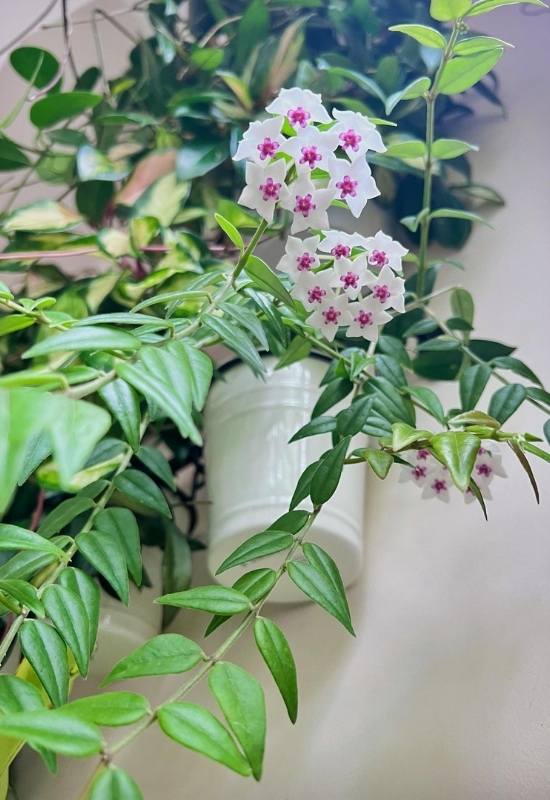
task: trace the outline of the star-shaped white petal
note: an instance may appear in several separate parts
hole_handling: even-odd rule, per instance
[[[337,135],[339,144],[352,162],[364,155],[367,151],[384,152],[386,148],[376,127],[367,117],[359,113],[347,110],[339,110],[335,109],[332,114],[338,122],[329,130]]]
[[[346,335],[351,338],[364,338],[370,341],[378,341],[379,327],[389,321],[391,317],[388,313],[381,308],[379,303],[375,301],[370,296],[355,303],[350,304],[349,309],[352,319],[352,321],[347,331]]]
[[[380,303],[380,307],[384,309],[393,308],[398,312],[403,313],[405,309],[404,305],[405,283],[403,279],[396,277],[390,266],[384,266],[378,276],[368,271],[365,278],[366,285],[371,289],[373,298]]]
[[[368,274],[368,270],[366,270],[366,258],[360,258],[353,260],[345,258],[341,258],[334,261],[334,266],[332,270],[332,284],[334,288],[339,288],[352,300],[356,299],[359,295],[365,283],[365,279]]]
[[[321,96],[312,92],[311,90],[296,87],[288,89],[282,88],[277,97],[265,108],[268,113],[284,116],[295,129],[304,128],[312,122],[320,122],[324,123],[332,121],[323,105]]]
[[[351,319],[349,309],[348,298],[344,295],[330,297],[317,307],[314,312],[308,319],[308,323],[318,329],[329,342],[333,340],[339,328],[348,325]]]
[[[373,237],[369,237],[366,241],[365,246],[369,254],[369,265],[374,268],[379,268],[388,265],[397,272],[402,272],[402,258],[409,252],[400,243],[381,231],[378,231]]]
[[[303,303],[304,307],[309,311],[322,306],[326,302],[333,299],[335,295],[331,285],[332,281],[332,277],[331,270],[325,270],[319,273],[305,272],[300,273],[294,285],[291,290],[291,294]]]
[[[365,159],[358,159],[351,163],[346,159],[340,159],[333,157],[330,162],[329,170],[331,177],[329,188],[333,189],[337,198],[343,200],[355,217],[359,217],[367,203],[367,200],[378,196],[380,193]]]
[[[320,237],[316,236],[309,237],[303,240],[289,235],[285,249],[285,254],[277,265],[277,269],[296,277],[303,272],[308,272],[319,266],[319,259],[316,253],[319,245]]]
[[[324,237],[318,246],[321,252],[329,253],[336,259],[350,257],[353,247],[366,247],[367,238],[357,233],[350,234],[345,232],[333,230],[327,231],[322,231]]]
[[[239,199],[239,203],[255,210],[268,222],[272,222],[276,205],[288,193],[284,182],[287,168],[284,160],[279,159],[271,163],[264,165],[248,162],[246,166],[246,185]]]
[[[283,150],[294,159],[298,168],[307,168],[311,169],[318,168],[328,170],[328,162],[338,144],[338,137],[330,131],[320,131],[313,126],[309,126],[304,129],[299,129],[297,135],[285,141]]]
[[[328,215],[327,210],[334,197],[334,191],[330,189],[317,189],[307,173],[301,172],[298,176],[297,180],[288,186],[288,191],[281,195],[281,206],[294,213],[291,233],[295,233],[312,228],[325,228],[328,224]]]
[[[282,119],[278,118],[271,118],[266,120],[252,122],[244,133],[242,138],[233,157],[235,161],[246,159],[259,163],[267,163],[274,155],[278,153],[285,141],[284,137],[281,135]]]

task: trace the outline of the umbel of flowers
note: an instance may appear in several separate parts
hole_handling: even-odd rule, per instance
[[[352,111],[334,110],[331,118],[318,95],[309,90],[293,88],[283,90],[265,110],[275,116],[264,121],[253,122],[245,133],[234,156],[235,160],[246,159],[246,185],[240,197],[241,203],[255,210],[270,224],[278,207],[292,213],[291,233],[314,233],[302,239],[290,235],[278,269],[287,273],[293,281],[292,293],[310,314],[307,321],[331,341],[341,327],[348,337],[377,341],[380,326],[392,319],[389,310],[404,312],[404,280],[396,274],[402,271],[402,258],[408,252],[402,245],[380,231],[372,237],[329,230],[328,208],[336,201],[344,202],[355,217],[359,217],[369,200],[380,194],[367,161],[368,151],[383,152],[385,147],[375,125],[363,115]]]

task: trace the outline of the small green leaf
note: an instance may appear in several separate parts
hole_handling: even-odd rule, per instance
[[[19,640],[22,651],[34,670],[54,706],[59,706],[65,703],[67,699],[69,684],[69,672],[66,647],[61,638],[54,628],[44,622],[33,620],[24,622],[19,635]],[[48,748],[53,749],[50,744],[44,743]]]
[[[228,156],[227,146],[224,140],[210,141],[198,138],[190,141],[185,141],[181,150],[178,151],[176,165],[177,176],[180,180],[189,181],[195,178],[200,177],[211,171],[225,160]]]
[[[23,580],[15,579],[4,579],[0,581],[0,593],[4,594],[13,599],[19,604],[26,607],[38,617],[42,618],[45,614],[44,608],[38,597],[36,588],[31,584]]]
[[[79,550],[96,570],[106,579],[124,604],[128,606],[129,596],[129,586],[126,562],[124,552],[118,539],[113,537],[107,532],[98,530],[80,533],[75,540]]]
[[[454,50],[454,54],[463,56],[472,55],[494,49],[507,46],[514,47],[507,42],[498,38],[487,36],[474,36],[458,41],[455,45]]]
[[[396,158],[409,159],[422,158],[426,152],[426,146],[423,141],[410,139],[406,141],[396,142],[390,145],[387,150],[387,155]]]
[[[251,255],[246,262],[244,269],[256,288],[273,296],[286,306],[293,307],[293,302],[292,298],[279,279],[266,263],[257,256]]]
[[[399,32],[414,39],[416,41],[425,46],[440,49],[444,49],[447,43],[445,37],[436,29],[428,26],[417,24],[401,24],[388,27],[390,31]]]
[[[445,424],[446,416],[441,402],[435,392],[427,387],[414,386],[405,388],[406,392],[422,405],[423,408],[441,424]]]
[[[216,571],[216,575],[221,573],[240,564],[247,563],[290,548],[293,542],[293,537],[290,533],[274,530],[266,530],[266,531],[256,534],[249,538],[239,546],[227,557]]]
[[[468,211],[450,208],[440,208],[430,213],[429,218],[432,219],[444,218],[469,220],[467,221],[483,224],[488,227],[492,227],[492,225],[479,215]]]
[[[432,433],[425,430],[418,430],[404,423],[396,423],[392,425],[392,450],[395,452],[408,448],[417,441],[431,437]]]
[[[214,333],[217,334],[225,345],[237,353],[250,367],[255,374],[262,375],[265,371],[264,365],[253,343],[247,335],[239,328],[225,319],[210,315],[206,315],[203,320],[204,325]]]
[[[337,416],[338,433],[344,436],[348,435],[353,436],[362,431],[371,413],[373,402],[372,397],[361,397],[353,402],[350,407],[340,412]]]
[[[103,745],[100,732],[96,727],[57,710],[40,711],[34,710],[11,713],[0,718],[0,734],[27,741],[33,747],[44,747],[62,755],[73,757],[87,757],[99,753]]]
[[[466,290],[460,287],[453,290],[450,300],[452,310],[455,316],[473,325],[474,317],[474,302],[470,293]]]
[[[545,437],[548,443],[550,444],[550,419],[548,419],[545,423],[543,428]]]
[[[296,432],[288,442],[291,443],[304,438],[334,431],[337,427],[337,420],[333,417],[319,416],[307,423]]]
[[[26,154],[18,146],[15,142],[3,135],[0,135],[0,171],[9,171],[21,169],[30,166],[30,161]]]
[[[538,487],[535,476],[529,463],[529,462],[519,444],[513,440],[508,442],[510,447],[515,454],[528,477],[532,487],[537,503],[540,503],[540,496]]]
[[[48,515],[38,529],[38,535],[49,538],[63,529],[74,519],[81,514],[93,508],[95,504],[91,498],[83,496],[78,496],[68,499],[62,502],[52,511]]]
[[[271,590],[277,581],[277,574],[274,570],[267,568],[263,568],[250,571],[239,577],[231,587],[244,594],[255,604],[264,598]],[[219,615],[214,615],[206,629],[205,633],[205,637],[209,635],[228,620],[230,618]]]
[[[338,487],[347,451],[351,438],[350,436],[346,436],[331,450],[324,454],[319,461],[318,466],[312,477],[310,489],[310,495],[314,506],[320,506],[330,499]]]
[[[100,103],[102,99],[101,95],[85,92],[67,92],[65,93],[53,93],[36,101],[32,106],[30,112],[30,120],[39,129],[49,128],[63,121],[77,116],[93,108]]]
[[[192,563],[191,550],[186,536],[172,523],[164,522],[165,538],[162,568],[162,589],[165,594],[172,593],[188,589],[191,583],[192,571]],[[177,617],[178,609],[168,606],[164,606],[162,610],[164,628]]]
[[[385,479],[390,469],[394,462],[392,455],[382,450],[370,448],[365,448],[361,453],[376,475],[381,479]]]
[[[550,453],[544,451],[540,448],[530,442],[522,442],[523,449],[529,452],[547,462],[550,462]]]
[[[244,248],[244,243],[241,235],[235,226],[228,220],[219,213],[215,213],[214,216],[217,223],[234,245],[241,250]]]
[[[156,603],[197,610],[228,616],[241,613],[252,609],[252,604],[246,595],[234,589],[221,586],[207,585],[176,593],[167,594],[156,599]]]
[[[482,394],[491,375],[491,371],[488,366],[480,364],[475,364],[465,369],[460,376],[459,383],[461,405],[462,411],[468,411],[474,408]]]
[[[404,100],[409,100],[424,96],[429,89],[431,84],[430,78],[426,77],[421,77],[414,80],[401,90],[390,95],[387,99],[385,109],[387,115],[390,115],[397,105]]]
[[[259,616],[254,625],[254,635],[257,646],[280,692],[287,709],[289,717],[292,723],[296,723],[298,707],[298,692],[296,666],[290,647],[281,629],[273,621]]]
[[[475,16],[489,12],[497,8],[510,5],[515,5],[523,3],[543,8],[548,8],[547,4],[541,0],[481,0],[473,5],[467,15],[468,17]]]
[[[81,400],[73,400],[56,394],[52,399],[52,419],[49,426],[49,431],[53,448],[55,460],[62,486],[70,485],[72,477],[81,469],[97,444],[110,427],[111,421],[107,412],[93,403]]]
[[[248,777],[251,773],[251,768],[248,762],[240,752],[226,729],[208,710],[198,705],[189,703],[171,703],[160,708],[158,715],[159,725],[165,734],[180,744],[226,766],[241,775]]]
[[[477,436],[466,432],[452,431],[434,435],[431,439],[430,446],[436,456],[449,470],[454,482],[461,491],[465,492],[469,486],[472,472],[480,445],[480,441]]]
[[[42,597],[46,612],[53,623],[56,629],[72,652],[81,675],[85,678],[88,672],[90,654],[90,642],[89,619],[86,609],[80,597],[67,588],[57,585],[47,586]]]
[[[227,315],[231,317],[246,330],[253,335],[263,348],[269,350],[269,343],[265,332],[261,322],[256,315],[256,314],[243,306],[228,302],[219,304],[219,308]]]
[[[302,360],[308,356],[312,349],[312,345],[310,341],[297,335],[291,342],[287,349],[279,359],[276,365],[275,369],[280,369]]]
[[[261,777],[265,746],[266,722],[265,700],[263,689],[257,680],[242,668],[229,662],[217,662],[209,673],[208,683],[210,690],[216,699],[228,724],[240,745],[251,767],[254,778],[259,781]]]
[[[63,551],[54,544],[37,533],[32,532],[11,524],[0,524],[0,550],[21,550],[41,552],[50,554],[59,559],[63,557]]]
[[[135,501],[140,505],[145,507],[169,519],[171,518],[171,514],[169,506],[162,492],[157,486],[154,481],[142,472],[132,469],[127,469],[114,479],[115,486],[122,494]]]
[[[338,378],[330,382],[325,388],[319,397],[312,411],[312,419],[324,414],[328,410],[339,402],[351,392],[353,388],[353,383],[346,378]]]
[[[24,46],[13,50],[10,54],[10,63],[15,72],[21,76],[25,81],[30,82],[38,89],[44,89],[58,74],[60,67],[58,59],[49,51],[41,48],[29,46]]]
[[[83,697],[66,704],[61,710],[86,722],[102,726],[115,727],[133,724],[151,712],[149,703],[143,695],[125,691],[117,691]]]
[[[497,390],[492,396],[489,404],[488,413],[502,424],[513,414],[527,397],[527,392],[524,386],[520,384],[508,384]]]
[[[461,140],[455,139],[442,138],[435,141],[432,148],[432,154],[435,158],[442,159],[453,159],[468,152],[478,150],[478,147]]]
[[[136,585],[140,587],[142,580],[142,564],[141,545],[139,531],[135,516],[129,509],[121,508],[110,508],[100,512],[95,518],[94,524],[97,529],[110,535],[113,539],[117,539],[124,555],[128,571]]]
[[[141,790],[131,777],[121,768],[110,766],[98,774],[94,781],[90,790],[89,800],[143,800],[143,796]]]
[[[289,508],[292,512],[303,500],[309,496],[312,479],[317,470],[319,465],[319,460],[307,466],[306,468],[300,477],[290,503]]]
[[[472,0],[431,0],[430,7],[430,16],[440,22],[452,21],[457,19],[466,15],[472,5]]]
[[[204,406],[208,393],[212,379],[213,371],[213,366],[211,358],[200,350],[197,346],[186,340],[170,342],[167,347],[168,351],[178,360],[187,362],[189,368],[181,366],[186,372],[188,376],[190,384],[193,405],[200,411]]]
[[[90,654],[94,649],[98,631],[100,607],[100,592],[97,583],[86,573],[82,570],[71,567],[66,567],[60,575],[58,581],[59,585],[67,589],[80,598],[84,606],[88,619],[89,640]]]
[[[139,400],[134,390],[123,379],[116,379],[99,389],[100,396],[120,426],[126,439],[135,453],[139,449],[140,443],[140,426],[141,420]]]
[[[23,354],[23,358],[34,358],[58,352],[71,351],[97,351],[111,350],[136,351],[141,345],[140,340],[125,331],[97,326],[77,327],[49,337],[36,344]]]
[[[168,488],[175,492],[176,488],[173,474],[167,459],[159,449],[142,445],[136,453],[136,457],[158,478],[163,481]]]
[[[441,93],[448,95],[460,93],[470,88],[493,69],[504,53],[503,47],[471,56],[462,56],[451,59],[444,67],[439,82],[438,88]]]
[[[95,180],[112,182],[121,180],[127,176],[129,172],[129,168],[127,164],[115,164],[103,153],[99,150],[87,144],[79,148],[76,157],[76,163],[78,174],[81,181]]]
[[[539,384],[542,385],[540,380],[536,374],[523,362],[516,358],[508,356],[504,356],[494,358],[491,363],[492,367],[509,370],[520,376]]]
[[[169,633],[157,635],[122,659],[115,665],[109,674],[102,682],[102,686],[123,680],[140,677],[182,673],[191,669],[204,657],[202,650],[194,641],[178,634]]]

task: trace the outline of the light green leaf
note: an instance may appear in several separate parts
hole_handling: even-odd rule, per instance
[[[49,337],[36,344],[23,354],[23,358],[33,358],[63,351],[99,351],[110,350],[137,351],[141,345],[141,341],[129,333],[112,328],[96,326],[89,327],[77,327]]]
[[[95,504],[91,498],[83,496],[76,496],[63,501],[54,509],[49,513],[38,529],[38,534],[43,537],[49,538],[63,529],[74,519],[81,514],[93,508]]]
[[[89,800],[143,800],[143,796],[141,790],[135,782],[125,771],[120,768],[109,765],[109,767],[99,773],[95,779],[91,788],[89,796]]]
[[[148,700],[143,695],[125,691],[117,691],[83,697],[63,706],[62,712],[74,716],[86,722],[102,726],[115,727],[133,724],[151,712]]]
[[[392,426],[392,450],[395,452],[408,448],[417,441],[432,437],[432,432],[420,429],[419,430],[405,423],[394,423]]]
[[[386,154],[393,157],[405,159],[409,159],[422,158],[426,152],[426,145],[422,140],[411,140],[396,142],[389,146]]]
[[[78,174],[81,181],[95,180],[112,182],[121,180],[127,176],[130,170],[128,166],[123,163],[115,164],[103,153],[99,150],[87,144],[79,148],[76,157],[76,163]]]
[[[347,451],[351,437],[346,435],[332,450],[322,456],[320,460],[317,468],[312,477],[310,489],[310,495],[314,506],[320,506],[330,499],[338,487]]]
[[[39,129],[49,128],[63,121],[77,116],[93,108],[100,103],[102,99],[101,95],[85,92],[67,92],[65,93],[53,93],[36,101],[32,106],[30,112],[30,120]]]
[[[100,593],[98,585],[89,575],[82,570],[71,567],[66,567],[60,575],[58,581],[59,585],[69,590],[74,594],[79,597],[82,602],[88,618],[89,644],[89,650],[91,655],[95,646],[98,631],[100,607]]]
[[[117,539],[124,555],[128,571],[136,585],[140,587],[142,580],[142,560],[140,536],[136,518],[130,510],[125,508],[110,508],[102,511],[95,518],[94,525],[97,529],[110,535],[113,539]]]
[[[388,27],[390,31],[399,32],[414,39],[422,45],[433,48],[444,49],[447,43],[445,37],[436,29],[428,26],[417,24],[401,24]]]
[[[127,469],[114,479],[115,486],[122,494],[135,501],[140,505],[145,507],[169,519],[171,518],[170,508],[162,492],[150,477],[137,470],[131,469]]]
[[[19,636],[19,640],[22,651],[34,670],[54,706],[59,706],[65,703],[67,699],[69,684],[69,672],[66,646],[54,628],[44,622],[33,620],[28,620],[23,624]],[[46,743],[45,746],[54,749]]]
[[[140,677],[182,673],[191,669],[203,658],[204,654],[199,646],[191,640],[178,634],[169,633],[156,636],[151,639],[118,662],[102,682],[102,686],[123,680]]]
[[[431,0],[430,7],[430,16],[438,21],[444,22],[455,20],[466,15],[472,5],[472,0]]]
[[[45,609],[56,629],[72,652],[81,675],[85,678],[88,672],[90,654],[90,641],[89,618],[82,599],[67,588],[59,585],[53,585],[47,587],[42,596]]]
[[[112,537],[110,533],[98,530],[80,533],[75,540],[79,550],[82,554],[109,583],[124,604],[128,606],[129,596],[129,586],[125,555],[119,540]]]
[[[277,581],[277,573],[272,569],[264,568],[249,571],[238,578],[233,585],[232,588],[244,594],[255,604],[264,598],[271,590]],[[229,620],[228,616],[214,615],[207,627],[205,633],[205,637],[210,635],[216,629]]]
[[[58,710],[51,710],[45,711],[34,710],[12,713],[0,717],[0,734],[27,741],[33,746],[44,747],[62,755],[74,757],[87,757],[99,753],[102,748],[103,744],[100,732],[96,727],[73,717]]]
[[[83,466],[97,444],[110,427],[111,421],[107,412],[94,404],[80,400],[73,400],[56,394],[52,399],[53,416],[49,428],[54,455],[62,486],[68,486],[72,478]]]
[[[21,315],[11,315],[0,318],[0,336],[4,336],[9,334],[29,327],[35,324],[36,320],[30,317]]]
[[[244,243],[241,234],[233,224],[219,213],[215,213],[214,216],[217,223],[234,245],[241,250],[244,248]]]
[[[491,371],[488,366],[480,364],[475,364],[465,369],[460,376],[459,383],[461,405],[462,411],[468,411],[474,408],[482,394],[485,387],[491,375]]]
[[[223,764],[239,774],[245,776],[252,774],[250,766],[238,749],[230,735],[221,723],[206,709],[198,705],[189,703],[172,703],[161,707],[158,713],[159,725],[165,734],[180,744],[211,759]]]
[[[430,219],[445,218],[449,218],[462,219],[486,225],[488,227],[493,227],[489,222],[482,217],[474,213],[468,211],[449,208],[440,208],[430,213],[429,217]]]
[[[403,89],[392,94],[387,99],[385,109],[387,115],[390,115],[394,109],[401,101],[415,99],[424,95],[429,90],[431,83],[430,77],[421,77],[416,79],[403,88]]]
[[[489,12],[497,8],[510,5],[515,5],[523,3],[543,8],[548,8],[547,4],[541,0],[479,0],[481,1],[474,4],[467,15],[468,17],[475,16]]]
[[[471,55],[506,46],[513,47],[511,44],[498,38],[487,36],[474,36],[458,41],[454,48],[454,55]]]
[[[133,389],[123,380],[117,379],[103,386],[99,391],[100,396],[121,427],[125,437],[134,452],[138,450],[140,443],[140,424],[141,420],[139,400]]]
[[[252,605],[248,597],[243,593],[227,587],[210,585],[190,589],[186,591],[168,594],[157,598],[155,602],[161,604],[203,611],[224,616],[232,616],[252,609]]]
[[[203,319],[203,323],[206,327],[219,336],[223,343],[238,354],[250,367],[255,374],[260,375],[264,374],[265,370],[263,363],[253,343],[247,335],[239,328],[225,319],[207,314]]]
[[[269,294],[278,299],[282,303],[292,308],[293,304],[292,298],[279,279],[266,263],[257,256],[253,255],[247,259],[244,269],[256,288]]]
[[[293,538],[292,534],[286,532],[274,530],[266,530],[266,531],[256,534],[249,538],[235,549],[223,562],[217,570],[216,575],[221,573],[240,564],[247,563],[290,548],[293,542]]]
[[[471,56],[461,56],[450,60],[443,68],[439,82],[438,89],[440,93],[448,95],[460,93],[470,88],[493,69],[504,53],[503,47]]]
[[[259,616],[254,625],[254,635],[257,646],[280,692],[287,709],[289,717],[292,723],[296,723],[298,707],[298,693],[296,665],[286,638],[280,628],[273,621]]]
[[[452,159],[471,151],[477,151],[478,147],[457,139],[450,139],[442,138],[435,141],[432,148],[432,153],[435,158],[442,159]]]
[[[9,524],[0,524],[0,550],[27,550],[48,553],[59,559],[63,558],[63,551],[54,544],[37,533]]]
[[[27,681],[15,676],[2,674],[0,677],[0,711],[4,714],[29,710],[40,710],[44,709],[44,703],[39,690],[32,684]]]
[[[26,232],[60,232],[68,230],[81,222],[81,216],[52,200],[42,200],[34,203],[19,207],[4,217],[1,225],[3,232],[10,234],[21,231]]]
[[[0,582],[0,603],[3,601],[1,595],[4,594],[13,599],[19,604],[27,608],[31,611],[38,617],[42,618],[45,614],[43,606],[41,602],[38,598],[36,588],[31,584],[23,580],[15,579],[2,579]]]
[[[461,491],[465,492],[469,486],[472,472],[480,445],[480,441],[477,436],[466,432],[453,431],[436,434],[432,437],[430,443],[431,448],[436,456],[449,470],[454,482]]]
[[[550,462],[550,453],[543,450],[530,442],[522,442],[522,448],[527,451],[547,462]]]
[[[492,396],[489,405],[488,412],[490,416],[497,420],[502,424],[515,412],[526,398],[527,394],[526,388],[520,384],[508,384],[497,390]]]
[[[394,461],[392,455],[382,450],[370,448],[366,448],[361,451],[361,453],[376,475],[381,479],[385,479]]]

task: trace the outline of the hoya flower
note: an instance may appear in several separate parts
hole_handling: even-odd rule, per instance
[[[335,294],[332,288],[332,277],[331,270],[326,270],[320,273],[316,273],[305,271],[300,273],[291,291],[292,295],[301,301],[306,309],[309,311],[319,308],[329,301],[335,298]]]
[[[399,481],[400,483],[411,481],[422,488],[428,479],[429,469],[425,464],[417,463],[412,466],[403,466],[399,476]]]
[[[312,122],[320,122],[324,123],[332,121],[322,103],[321,96],[312,92],[311,90],[294,87],[289,89],[282,88],[277,97],[266,108],[267,113],[285,116],[294,129],[304,128]]]
[[[337,333],[339,327],[348,325],[351,320],[348,301],[346,295],[342,295],[336,296],[332,295],[327,297],[323,302],[316,307],[313,313],[308,319],[308,323],[320,330],[327,340],[332,341]]]
[[[380,194],[369,167],[364,159],[359,159],[351,163],[346,159],[340,159],[333,157],[330,162],[329,167],[331,178],[329,187],[336,193],[336,197],[345,202],[353,215],[359,217],[369,199],[376,197]]]
[[[328,253],[336,259],[345,258],[349,258],[354,247],[366,247],[367,238],[356,233],[351,234],[340,231],[330,230],[332,231],[323,231],[323,238],[319,245],[318,249],[322,252]]]
[[[359,113],[347,110],[333,110],[333,116],[338,122],[329,130],[337,135],[339,144],[352,162],[364,155],[369,149],[380,153],[386,150],[381,137],[374,124],[370,122],[368,118]]]
[[[296,181],[291,184],[286,192],[281,195],[281,205],[288,210],[293,212],[294,216],[290,233],[296,233],[311,228],[325,228],[328,224],[328,217],[327,210],[334,196],[332,189],[317,189],[306,172],[300,172]]]
[[[302,167],[328,169],[328,162],[338,144],[337,136],[330,131],[319,131],[315,126],[308,126],[304,130],[298,129],[298,135],[285,141],[284,152],[292,156],[298,167]]]
[[[285,182],[286,164],[284,160],[280,159],[265,165],[248,162],[246,166],[246,185],[239,199],[239,203],[255,210],[268,222],[272,222],[276,203],[281,200],[288,192]]]
[[[449,502],[449,491],[452,485],[448,472],[445,468],[441,468],[429,475],[423,487],[422,496],[424,498],[436,497],[444,502]]]
[[[308,272],[319,266],[319,259],[316,253],[319,245],[320,237],[318,236],[309,237],[303,240],[296,237],[289,236],[285,248],[285,254],[281,259],[277,267],[278,270],[285,272],[295,277],[299,276],[303,272]]]
[[[366,257],[360,257],[352,261],[346,258],[341,258],[335,261],[334,268],[331,270],[332,274],[332,287],[339,288],[352,300],[357,298],[365,284],[365,276],[369,274],[366,268]]]
[[[368,251],[368,261],[370,266],[376,268],[381,268],[385,266],[389,266],[397,272],[401,272],[402,268],[402,258],[409,252],[401,244],[381,231],[378,231],[373,237],[369,237],[365,242],[365,246]]]
[[[384,266],[377,277],[367,270],[365,278],[366,285],[371,289],[373,298],[378,301],[382,309],[393,308],[402,314],[405,309],[404,303],[405,281],[397,277],[389,266]]]
[[[480,488],[489,484],[492,480],[494,476],[507,477],[507,474],[504,469],[501,462],[501,457],[494,449],[490,451],[480,446],[476,459],[472,475],[473,478]]]
[[[273,156],[277,154],[285,141],[284,137],[281,135],[282,119],[278,118],[273,118],[263,121],[256,121],[251,123],[243,136],[232,159],[238,161],[246,158],[254,162],[263,163],[270,160]]]
[[[493,499],[488,485],[478,485],[480,493],[485,500],[491,500]],[[469,487],[464,494],[464,499],[467,505],[471,503],[476,499],[474,494]]]
[[[346,335],[349,337],[358,338],[362,337],[370,341],[377,341],[378,337],[379,327],[389,321],[391,317],[388,313],[381,308],[380,303],[370,296],[366,298],[349,305],[349,310],[352,320]]]

